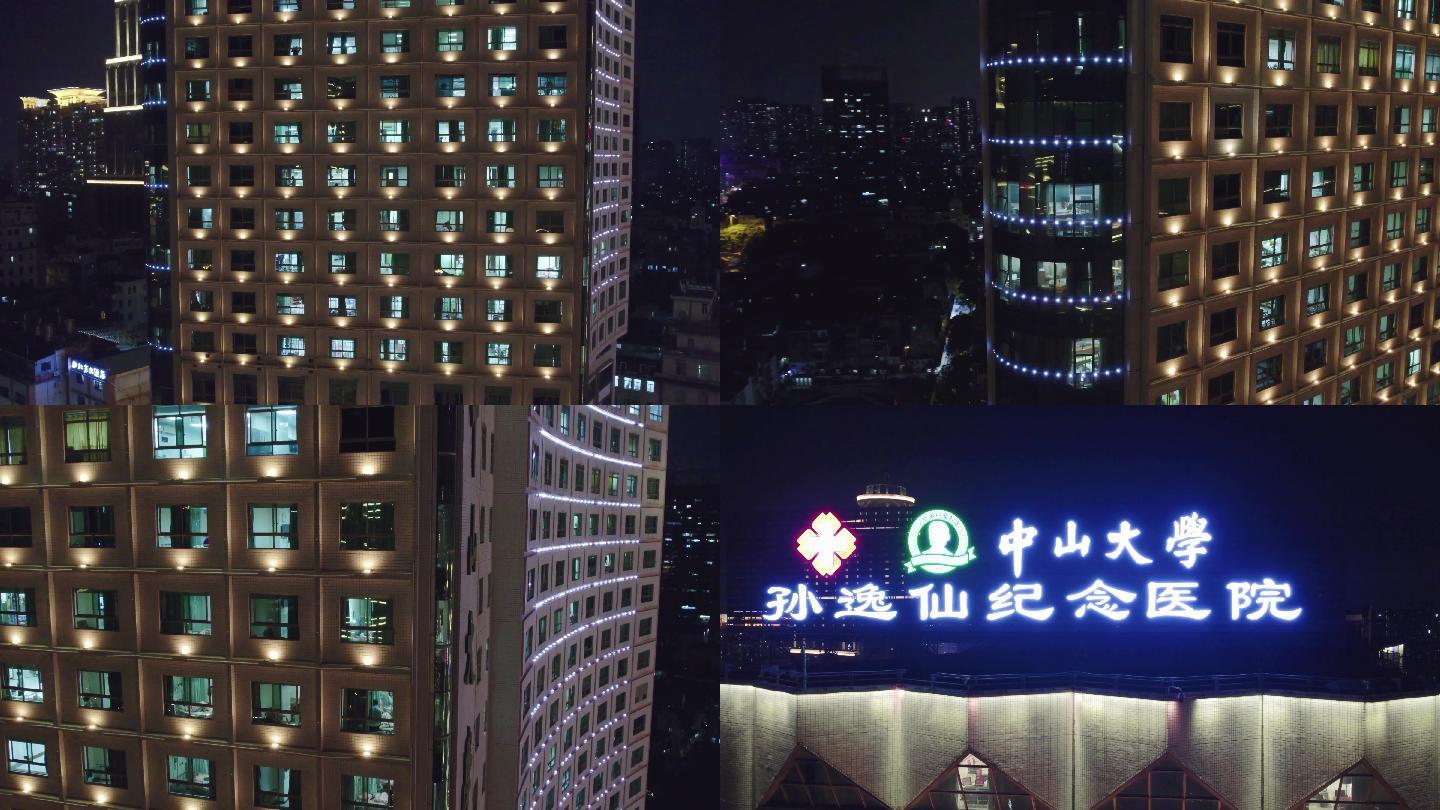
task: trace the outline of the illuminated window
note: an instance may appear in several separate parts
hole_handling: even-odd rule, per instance
[[[211,609],[211,599],[209,593],[190,593],[161,591],[160,595],[161,611],[160,632],[164,634],[179,635],[200,635],[207,636],[212,634],[213,624]]]
[[[213,800],[215,796],[215,788],[212,778],[213,760],[171,754],[167,756],[167,792],[171,795]]]
[[[488,254],[484,256],[485,276],[489,278],[505,278],[512,276],[511,265],[511,257],[507,254]]]
[[[301,687],[295,684],[252,682],[251,688],[252,704],[252,723],[262,725],[270,725],[298,727],[301,721]]]
[[[1310,230],[1307,237],[1307,256],[1313,258],[1331,254],[1334,250],[1334,233],[1335,229],[1333,224]]]
[[[84,461],[109,461],[109,412],[104,409],[96,409],[96,411],[65,411],[65,461],[72,464]]]
[[[511,302],[507,299],[487,299],[486,304],[486,320],[492,322],[508,322],[512,320],[512,311]]]
[[[1320,314],[1328,311],[1329,284],[1321,284],[1306,288],[1306,312],[1307,316]]]
[[[254,406],[247,408],[245,418],[246,428],[246,456],[285,455],[294,455],[298,453],[298,408],[292,405],[280,406]]]
[[[1396,44],[1394,50],[1394,79],[1413,79],[1415,72],[1415,61],[1416,51],[1414,45],[1402,44]]]
[[[164,676],[165,701],[164,712],[166,716],[208,719],[214,716],[214,680],[209,677],[175,676]]]
[[[292,549],[296,547],[296,519],[298,512],[298,506],[294,504],[252,504],[248,506],[249,522],[248,547],[252,549]]]
[[[274,144],[301,144],[302,136],[301,124],[296,122],[274,123],[272,130]]]
[[[537,77],[537,95],[542,96],[562,96],[567,94],[567,75],[562,73],[539,73]]]
[[[0,626],[15,626],[32,627],[36,626],[36,619],[34,590],[30,588],[12,589],[0,590]]]
[[[385,338],[380,341],[380,360],[402,362],[408,360],[408,340],[400,338]]]
[[[565,188],[565,167],[561,165],[541,165],[537,167],[539,188]]]
[[[107,786],[119,789],[128,788],[128,780],[125,751],[121,750],[112,750],[94,746],[84,745],[83,750],[83,782],[87,784]]]
[[[401,30],[393,30],[381,32],[381,49],[383,53],[405,53],[409,51],[409,32]]]
[[[486,187],[491,188],[514,188],[516,183],[516,167],[512,164],[500,164],[485,166],[486,180]]]
[[[157,548],[208,548],[208,508],[204,506],[180,505],[161,505],[156,507]]]
[[[46,745],[42,742],[17,739],[11,738],[8,742],[8,761],[7,768],[10,773],[35,776],[48,776],[48,768],[46,760]]]
[[[487,138],[490,143],[512,142],[516,141],[516,121],[508,119],[490,119],[487,124]]]
[[[445,296],[436,299],[434,316],[437,321],[454,321],[463,320],[463,298]]]
[[[254,770],[254,797],[256,806],[263,808],[279,808],[286,810],[300,807],[301,799],[301,772],[295,769],[276,766],[255,765]]]
[[[1255,391],[1261,391],[1279,385],[1282,377],[1282,357],[1277,355],[1259,360],[1255,366]]]
[[[465,33],[463,29],[441,29],[436,32],[436,52],[459,52],[465,50]]]
[[[1285,233],[1277,233],[1273,236],[1266,236],[1260,239],[1260,268],[1277,267],[1290,260],[1290,236]]]
[[[487,365],[511,365],[510,352],[511,346],[507,343],[486,343],[486,361]]]
[[[347,359],[353,359],[355,356],[355,349],[356,343],[354,339],[338,338],[332,338],[330,341],[330,355],[332,358]]]
[[[395,712],[393,692],[380,690],[352,689],[344,689],[342,699],[341,730],[353,733],[387,735],[393,735],[395,730]]]
[[[554,255],[541,255],[536,257],[536,278],[545,279],[559,279],[563,277],[563,257]]]
[[[74,605],[73,620],[75,629],[82,629],[104,631],[119,631],[119,621],[116,607],[117,597],[114,590],[75,589],[74,594]]]
[[[518,28],[513,26],[505,26],[503,27],[490,27],[487,31],[487,49],[493,51],[514,51],[518,49]]]
[[[376,777],[352,775],[342,775],[342,810],[387,810],[395,806],[395,788],[393,780]]]
[[[250,639],[263,639],[293,640],[299,637],[298,597],[287,595],[271,595],[255,594],[250,596]]]
[[[1339,36],[1321,35],[1316,37],[1315,54],[1315,67],[1317,73],[1340,74],[1341,40]]]
[[[1273,70],[1294,70],[1296,53],[1294,31],[1283,29],[1270,29],[1267,41],[1267,68]]]
[[[44,703],[44,692],[41,671],[37,668],[12,665],[5,665],[4,670],[3,699],[7,701],[39,703]]]

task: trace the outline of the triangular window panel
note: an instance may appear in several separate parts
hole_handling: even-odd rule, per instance
[[[1120,789],[1095,806],[1094,810],[1235,810],[1235,806],[1222,798],[1196,776],[1167,754],[1152,764]]]
[[[1378,774],[1368,763],[1362,760],[1339,777],[1316,792],[1305,801],[1296,806],[1296,810],[1406,810],[1407,806],[1398,795]]]
[[[987,763],[972,752],[968,752],[925,790],[908,806],[907,810],[1051,810],[1049,806],[1003,772]]]
[[[758,807],[773,810],[797,810],[801,808],[828,808],[832,810],[862,810],[887,808],[885,804],[827,763],[803,747],[797,746]]]

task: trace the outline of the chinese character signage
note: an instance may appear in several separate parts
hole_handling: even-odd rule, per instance
[[[1221,620],[1234,622],[1295,621],[1303,610],[1292,602],[1292,585],[1265,576],[1256,581],[1207,582],[1201,575],[1214,538],[1208,520],[1197,512],[1176,517],[1163,540],[1147,543],[1141,529],[1124,520],[1113,529],[1102,527],[1093,535],[1074,520],[1046,532],[1017,518],[996,535],[996,548],[1009,580],[996,582],[975,582],[973,572],[961,571],[978,556],[965,524],[952,512],[937,509],[923,512],[908,529],[904,572],[930,574],[934,579],[893,595],[875,583],[849,584],[835,592],[818,594],[806,585],[770,587],[765,620],[801,622],[826,613],[826,602],[833,602],[832,618],[890,623],[904,612],[924,623],[954,622],[1041,623],[1058,619],[1105,624],[1139,620],[1194,622]],[[858,550],[855,537],[833,513],[821,513],[797,540],[798,551],[821,576],[829,577]],[[1047,592],[1044,582],[1026,575],[1026,564],[1033,554],[1044,554],[1048,545],[1056,565],[1073,566],[1086,576],[1099,573],[1089,585],[1069,593],[1070,587]],[[897,606],[896,597],[909,603]],[[1053,536],[1053,546],[1042,539]]]

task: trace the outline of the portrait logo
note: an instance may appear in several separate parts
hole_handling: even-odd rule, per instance
[[[963,522],[954,514],[945,510],[931,510],[920,515],[911,525],[907,539],[910,557],[905,567],[906,572],[913,572],[917,569],[933,574],[946,574],[973,561],[976,555]]]
[[[810,527],[797,539],[797,549],[804,558],[810,561],[815,570],[823,576],[832,576],[840,567],[843,560],[851,556],[856,550],[856,538],[833,513],[826,512],[815,517]]]

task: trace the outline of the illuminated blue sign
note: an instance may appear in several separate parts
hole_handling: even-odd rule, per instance
[[[106,369],[93,365],[77,359],[71,358],[69,361],[69,368],[74,371],[103,383],[107,379],[108,373]]]
[[[1303,609],[1290,604],[1292,589],[1290,583],[1263,576],[1257,581],[1229,581],[1221,588],[1208,587],[1192,572],[1208,553],[1214,540],[1207,518],[1194,512],[1175,518],[1163,545],[1167,561],[1155,549],[1153,558],[1141,552],[1141,530],[1127,521],[1102,534],[1109,548],[1095,563],[1114,573],[1070,594],[1048,595],[1044,583],[1024,578],[1026,551],[1036,548],[1040,530],[1017,517],[998,538],[998,553],[1008,561],[1013,580],[985,585],[976,593],[975,621],[1044,623],[1060,615],[1072,621],[1125,622],[1140,614],[1147,620],[1203,622],[1228,616],[1229,622],[1295,621]],[[769,587],[765,621],[803,622],[825,614],[825,601],[836,601],[833,618],[891,622],[901,615],[892,598],[911,598],[920,622],[971,621],[971,592],[951,582],[931,582],[897,597],[873,583],[839,588],[837,595],[818,594],[805,584]],[[913,558],[906,571],[969,574],[956,559],[962,552],[966,563],[975,556],[959,518],[941,509],[925,513],[911,528],[905,544]],[[1070,566],[1069,558],[1090,558],[1093,538],[1074,521],[1068,521],[1054,536],[1052,556]],[[922,551],[918,544],[919,528],[934,523],[938,528],[931,533],[931,548]],[[1134,575],[1141,570],[1154,574],[1137,580]]]

